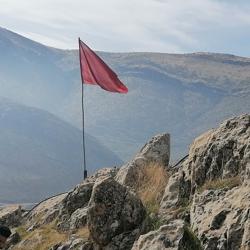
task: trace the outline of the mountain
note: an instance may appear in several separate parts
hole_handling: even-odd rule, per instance
[[[86,126],[88,133],[94,136],[124,160],[130,159],[140,145],[154,134],[164,132],[170,132],[172,140],[172,161],[176,159],[187,152],[187,147],[196,136],[207,129],[213,127],[226,118],[250,111],[250,59],[231,55],[207,53],[179,54],[151,53],[113,53],[97,52],[118,74],[121,79],[129,87],[129,93],[125,95],[109,93],[95,86],[86,86],[84,96],[85,100]],[[1,95],[21,103],[47,110],[76,126],[81,128],[81,93],[79,67],[77,50],[60,50],[42,45],[4,29],[0,29],[0,81]]]
[[[31,108],[23,105],[17,104],[5,99],[0,99],[0,180],[0,202],[12,201],[19,202],[33,202],[52,194],[65,191],[73,186],[81,180],[83,176],[82,163],[82,134],[80,130],[51,114],[45,111],[35,108]],[[86,140],[87,146],[86,150],[87,158],[87,165],[90,173],[101,167],[106,166],[118,165],[122,163],[119,158],[96,139],[86,133]]]

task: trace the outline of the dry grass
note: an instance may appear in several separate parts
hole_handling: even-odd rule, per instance
[[[242,182],[239,176],[237,176],[233,177],[224,179],[219,179],[205,182],[198,190],[198,192],[202,192],[206,190],[216,190],[225,188],[229,188],[230,189],[234,187],[238,186],[242,184]]]
[[[55,225],[56,224],[52,223],[50,224],[44,225],[37,229],[31,232],[26,232],[24,228],[19,228],[19,230],[18,230],[21,234],[22,240],[22,244],[19,244],[14,247],[13,250],[46,250],[58,243],[67,241],[69,235],[65,233],[60,233],[55,229]]]
[[[165,167],[155,163],[151,163],[141,169],[139,176],[136,190],[138,195],[147,209],[151,212],[157,213],[159,208],[159,205],[169,178]]]
[[[89,237],[89,230],[87,226],[84,227],[79,229],[78,229],[76,233],[75,234],[80,237],[86,239],[90,238]]]
[[[17,228],[17,232],[21,235],[22,243],[17,245],[12,249],[15,250],[46,250],[53,246],[54,245],[61,242],[66,242],[69,238],[71,232],[65,233],[58,232],[56,229],[56,224],[57,223],[53,222],[52,223],[44,225],[31,232],[27,232],[27,230],[23,227],[21,227]],[[88,239],[89,235],[89,231],[87,226],[82,228],[81,228],[76,231],[75,234],[82,238],[87,239]]]

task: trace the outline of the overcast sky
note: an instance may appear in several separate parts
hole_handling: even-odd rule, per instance
[[[151,51],[170,53],[185,53],[203,51],[228,53],[245,56],[250,56],[250,0],[234,0],[21,0],[0,0],[0,26],[19,33],[47,45],[64,49],[77,48],[77,38],[79,37],[95,50],[110,51],[114,52]]]

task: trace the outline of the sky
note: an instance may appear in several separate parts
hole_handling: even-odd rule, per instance
[[[0,0],[0,26],[6,28],[49,46],[65,49],[77,48],[77,38],[79,37],[92,48],[99,51],[120,52],[138,52],[142,51],[152,52],[175,53],[210,52],[226,53],[250,57],[250,48],[249,44],[250,36],[250,0],[234,0],[21,0]]]

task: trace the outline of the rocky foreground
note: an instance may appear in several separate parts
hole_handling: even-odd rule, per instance
[[[19,249],[34,250],[38,249],[59,250],[71,249],[94,250],[157,250],[163,249],[174,250],[197,250],[201,249],[210,250],[250,250],[250,115],[243,115],[226,121],[221,124],[219,128],[210,130],[196,139],[192,144],[187,158],[174,167],[169,165],[170,149],[169,134],[158,135],[151,139],[129,163],[119,169],[115,168],[102,169],[67,193],[59,195],[42,202],[30,211],[24,211],[21,207],[1,208],[0,213],[0,223],[11,226],[13,233],[6,249]]]

